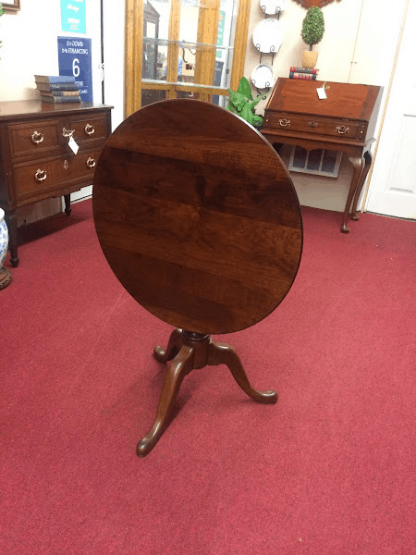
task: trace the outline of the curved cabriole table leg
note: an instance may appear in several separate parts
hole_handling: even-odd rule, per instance
[[[154,356],[156,360],[160,362],[165,363],[173,359],[179,352],[182,346],[183,341],[182,336],[182,329],[175,329],[171,334],[166,350],[159,346],[155,347],[154,352]]]
[[[240,359],[234,348],[230,345],[226,343],[215,342],[211,342],[209,346],[208,361],[208,365],[216,365],[223,364],[227,365],[237,383],[245,393],[256,401],[267,404],[276,404],[278,396],[276,392],[271,390],[265,392],[261,392],[253,388],[249,381]]]
[[[346,202],[341,230],[342,233],[349,233],[349,229],[347,223],[348,217],[350,213],[351,204],[354,198],[354,196],[358,188],[364,167],[365,162],[364,157],[358,156],[350,156],[349,160],[353,166],[354,170],[353,176],[350,187],[347,200]]]
[[[144,457],[152,450],[162,435],[165,428],[175,400],[176,400],[180,387],[184,378],[193,368],[193,358],[194,350],[188,346],[184,345],[170,365],[165,376],[162,391],[158,405],[155,419],[151,429],[145,437],[138,443],[136,451],[139,457]]]

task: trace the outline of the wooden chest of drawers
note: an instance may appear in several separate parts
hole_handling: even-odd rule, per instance
[[[95,165],[106,140],[111,132],[111,107],[103,105],[79,104],[46,104],[38,100],[14,102],[0,102],[0,206],[5,210],[10,236],[10,252],[12,265],[17,266],[19,260],[17,254],[17,209],[21,206],[52,197],[65,196],[66,214],[70,213],[69,197],[70,193],[92,184]],[[80,148],[76,155],[68,144],[71,136]]]

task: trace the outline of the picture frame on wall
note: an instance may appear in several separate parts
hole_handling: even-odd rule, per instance
[[[9,0],[6,2],[2,2],[5,13],[12,13],[20,10],[20,0]]]

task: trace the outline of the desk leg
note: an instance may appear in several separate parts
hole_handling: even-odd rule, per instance
[[[9,233],[9,240],[10,262],[13,267],[17,267],[19,262],[18,254],[17,250],[18,240],[17,215],[16,211],[14,210],[6,213],[6,219],[8,227]]]
[[[70,194],[66,194],[68,195],[64,195],[65,205],[65,212],[68,217],[71,213],[72,212],[70,198]]]
[[[350,211],[351,204],[353,200],[355,194],[358,188],[363,171],[365,162],[364,157],[354,156],[350,156],[349,160],[353,166],[354,170],[353,176],[350,187],[347,200],[345,207],[342,224],[341,231],[343,233],[349,233],[349,229],[347,226],[347,222]]]
[[[358,201],[366,179],[372,164],[372,157],[370,152],[364,153],[365,165],[356,190],[353,203],[353,207],[351,213],[351,218],[356,221],[360,219],[357,213],[357,207]]]
[[[283,143],[272,143],[273,148],[274,148],[279,155],[281,150],[284,145]]]

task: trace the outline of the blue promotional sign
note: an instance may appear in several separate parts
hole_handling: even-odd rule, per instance
[[[61,0],[61,13],[62,31],[67,32],[72,32],[86,34],[86,0]]]
[[[63,76],[74,76],[80,92],[81,100],[84,102],[93,103],[93,97],[91,39],[88,38],[68,37],[58,37],[58,52],[59,74]]]

